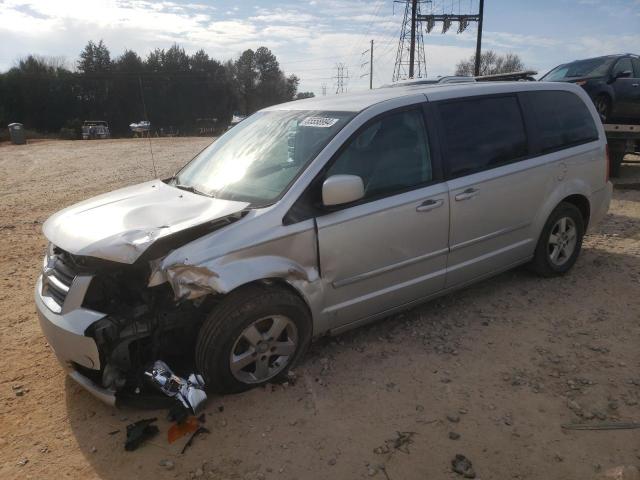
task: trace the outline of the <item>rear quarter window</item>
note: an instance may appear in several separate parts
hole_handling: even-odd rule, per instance
[[[575,94],[565,91],[537,91],[523,93],[528,102],[528,109],[531,113],[532,127],[536,137],[537,149],[541,154],[597,140],[598,132],[592,116],[584,102]]]
[[[440,103],[438,108],[444,136],[446,163],[450,177],[457,177],[496,167],[513,162],[525,157],[528,153],[526,132],[517,96],[510,96],[470,98]]]

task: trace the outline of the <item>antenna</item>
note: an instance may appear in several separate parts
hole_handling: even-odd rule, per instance
[[[148,136],[149,146],[151,156],[154,178],[155,179],[158,177],[156,169],[153,151],[152,146],[150,128],[147,135]],[[144,115],[146,121],[150,121],[147,114],[146,106],[142,84],[141,75],[138,76],[139,81],[139,85],[140,89]]]

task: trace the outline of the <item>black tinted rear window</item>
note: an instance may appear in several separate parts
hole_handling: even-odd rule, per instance
[[[438,106],[444,130],[447,155],[446,161],[450,176],[455,177],[495,167],[515,161],[527,155],[527,140],[519,103],[515,96],[483,97],[443,103]]]
[[[570,92],[562,91],[539,91],[525,93],[529,101],[539,149],[543,153],[592,141],[597,140],[598,132],[592,116],[583,101],[576,95]]]

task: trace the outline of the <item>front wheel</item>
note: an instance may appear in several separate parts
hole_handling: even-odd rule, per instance
[[[562,202],[553,211],[546,222],[539,239],[531,266],[534,271],[540,275],[547,277],[561,275],[569,271],[576,261],[581,249],[584,232],[584,222],[581,212],[574,204]]]
[[[310,342],[312,329],[311,318],[305,303],[295,294],[284,289],[259,285],[252,285],[233,292],[216,307],[201,327],[196,344],[196,366],[204,378],[208,389],[221,393],[237,393],[266,383],[278,381],[286,376],[288,370],[301,358]]]

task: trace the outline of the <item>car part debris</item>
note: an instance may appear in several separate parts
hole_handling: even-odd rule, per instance
[[[636,429],[640,428],[640,422],[606,422],[608,423],[590,424],[564,424],[560,426],[564,429],[571,430],[607,430],[630,429]]]
[[[173,372],[165,362],[157,360],[151,369],[144,372],[158,388],[166,395],[177,399],[183,404],[185,408],[190,409],[197,416],[207,400],[207,396],[204,390],[204,381],[202,376],[191,373],[187,380],[177,376]]]
[[[159,431],[158,427],[151,424],[157,420],[156,418],[152,418],[148,419],[144,419],[128,425],[126,426],[127,433],[127,437],[125,445],[125,451],[131,451],[136,450],[139,446],[147,440],[154,437]]]
[[[451,461],[452,471],[466,478],[475,478],[476,476],[475,472],[472,465],[471,461],[463,455],[459,454],[456,454],[455,458]]]
[[[194,438],[200,434],[205,433],[210,433],[210,432],[207,428],[203,427],[199,427],[191,436],[181,451],[181,454],[184,454],[188,447],[192,445]]]
[[[181,438],[187,434],[195,432],[200,426],[199,420],[194,416],[189,416],[181,422],[175,423],[169,428],[167,438],[170,444]]]

